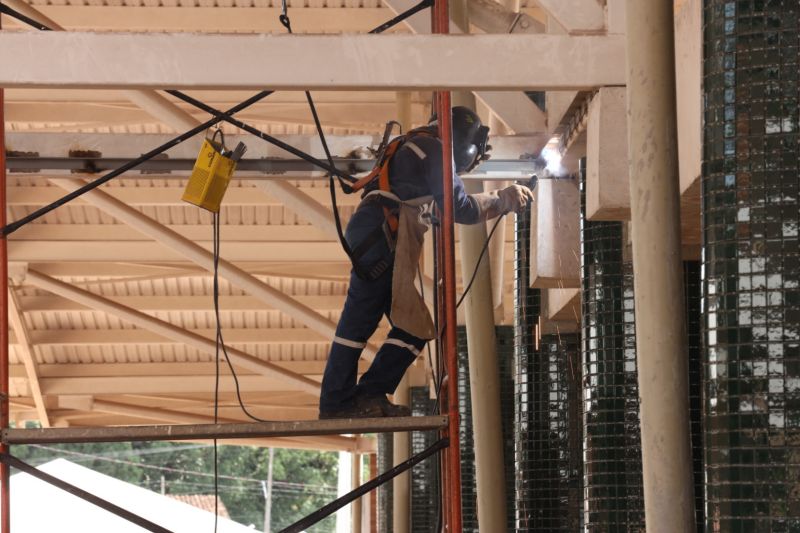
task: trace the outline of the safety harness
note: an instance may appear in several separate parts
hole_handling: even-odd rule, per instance
[[[375,166],[368,175],[349,185],[349,193],[364,190],[377,190],[391,194],[389,170],[391,159],[400,148],[413,137],[418,136],[437,137],[430,128],[417,128],[392,140],[381,152]],[[391,206],[383,205],[384,214],[392,234],[395,235],[399,224],[397,215]],[[391,198],[382,195],[382,197],[392,202]],[[377,186],[369,187],[377,181]]]
[[[385,239],[390,249],[394,251],[399,223],[397,210],[400,200],[392,193],[389,168],[392,158],[402,146],[413,138],[419,136],[436,137],[435,133],[429,128],[424,127],[415,129],[397,137],[390,142],[386,142],[391,131],[391,122],[387,126],[375,166],[367,175],[353,183],[342,183],[342,188],[346,194],[363,191],[362,200],[378,201],[384,212],[385,222],[368,235],[359,245],[350,251],[349,256],[356,272],[360,277],[370,280],[374,280],[386,271],[392,265],[388,259],[379,262],[366,272],[359,261],[380,239]]]

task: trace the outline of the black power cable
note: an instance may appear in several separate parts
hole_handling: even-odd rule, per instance
[[[469,282],[461,296],[457,302],[456,309],[461,305],[472,286],[476,277],[478,270],[492,237],[500,222],[504,219],[505,213],[499,216],[498,216],[484,244],[477,261]]]

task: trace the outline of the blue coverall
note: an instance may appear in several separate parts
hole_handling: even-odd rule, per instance
[[[391,265],[382,275],[371,281],[363,279],[351,271],[349,290],[328,358],[321,387],[320,412],[332,412],[351,407],[360,394],[368,397],[393,394],[407,369],[419,354],[426,341],[393,326],[370,367],[357,384],[357,366],[362,351],[385,313],[388,317],[391,305],[392,271]],[[419,135],[406,142],[389,161],[390,190],[402,200],[407,200],[432,195],[441,210],[443,196],[441,143],[437,137]],[[383,208],[379,203],[368,198],[361,203],[347,225],[345,237],[352,250],[385,222]],[[477,202],[466,193],[461,179],[454,173],[453,178],[455,221],[464,224],[478,223],[480,214]],[[385,239],[379,239],[360,259],[359,263],[367,270],[380,261],[387,260],[393,265],[393,252]]]

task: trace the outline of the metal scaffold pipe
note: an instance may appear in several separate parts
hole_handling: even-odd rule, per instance
[[[449,422],[448,433],[450,444],[447,453],[447,484],[444,488],[447,492],[449,515],[446,520],[448,533],[462,533],[461,500],[460,492],[461,484],[458,400],[456,382],[457,370],[456,347],[457,343],[456,322],[456,290],[453,185],[451,97],[450,91],[439,91],[436,100],[443,157],[443,217],[441,230],[442,236],[441,240],[443,265],[443,318],[445,325],[442,343],[442,348],[449,378],[449,385],[447,389]],[[433,29],[435,34],[449,34],[449,17],[448,0],[437,0],[433,12]]]
[[[8,268],[7,239],[3,236],[0,240],[0,277],[2,285],[0,289],[0,430],[9,427],[9,356],[8,348],[9,344],[8,327]],[[4,90],[0,87],[0,227],[5,226],[6,222],[6,176],[5,141]],[[3,462],[0,466],[0,528],[1,533],[10,533],[10,467]],[[0,453],[4,454],[9,452],[7,444],[0,444]]]
[[[646,530],[651,533],[679,531],[692,533],[695,528],[688,397],[688,369],[681,247],[676,112],[673,1],[669,0],[627,0],[628,124],[631,215],[637,350]]]

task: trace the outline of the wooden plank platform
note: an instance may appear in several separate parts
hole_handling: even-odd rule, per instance
[[[269,437],[287,437],[376,433],[434,430],[446,427],[448,423],[448,416],[441,415],[397,418],[341,419],[222,424],[130,426],[108,427],[88,427],[25,429],[9,428],[2,430],[2,442],[9,445],[18,444],[147,441],[174,440],[219,439]]]

